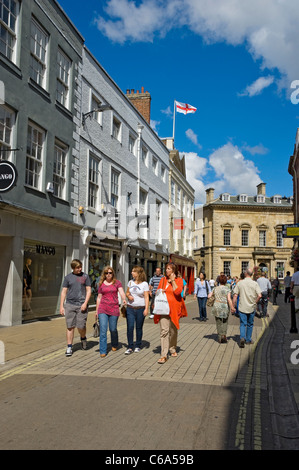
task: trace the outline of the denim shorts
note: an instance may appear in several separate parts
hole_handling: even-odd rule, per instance
[[[66,302],[65,307],[65,316],[67,328],[74,328],[76,327],[80,329],[84,329],[86,326],[87,319],[88,313],[88,309],[82,312],[81,310],[81,306],[74,305]]]

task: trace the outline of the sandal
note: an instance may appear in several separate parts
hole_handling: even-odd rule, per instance
[[[177,357],[178,356],[177,352],[175,352],[171,354],[171,357]]]
[[[167,357],[161,357],[158,361],[159,364],[163,364],[167,361]]]

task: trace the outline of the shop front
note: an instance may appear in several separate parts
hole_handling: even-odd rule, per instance
[[[179,255],[174,254],[170,254],[170,261],[178,265],[178,268],[181,275],[186,281],[187,283],[187,292],[191,295],[194,291],[194,283],[195,267],[195,263],[192,259],[184,257]]]
[[[91,280],[92,294],[90,302],[90,305],[95,305],[98,293],[98,286],[102,272],[105,266],[112,266],[118,279],[122,281],[122,272],[120,260],[122,247],[122,242],[114,239],[98,239],[94,234],[89,242],[88,257],[88,273]]]
[[[38,241],[28,240],[24,240],[24,247],[23,283],[22,300],[22,320],[24,321],[51,316],[59,314],[59,300],[61,285],[64,277],[65,255],[65,247]]]

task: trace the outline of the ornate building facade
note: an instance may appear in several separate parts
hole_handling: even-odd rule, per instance
[[[214,198],[214,188],[206,189],[206,203],[203,207],[203,246],[194,250],[194,257],[198,265],[198,272],[204,271],[209,279],[216,279],[219,273],[223,272],[227,275],[238,276],[248,267],[266,267],[269,278],[279,277],[283,278],[288,270],[293,271],[290,262],[293,239],[283,238],[283,225],[293,223],[292,198],[282,197],[278,194],[271,197],[266,197],[266,184],[262,183],[257,186],[257,193],[254,197],[243,193],[236,196],[225,193],[221,194],[218,198]]]

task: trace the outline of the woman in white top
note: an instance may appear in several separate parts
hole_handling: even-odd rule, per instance
[[[129,281],[126,295],[128,299],[127,308],[127,330],[128,348],[125,354],[129,354],[140,351],[143,331],[144,318],[148,315],[149,301],[149,286],[146,280],[146,276],[143,268],[139,266],[135,266],[132,270],[132,274],[133,280]],[[133,339],[135,324],[136,326],[136,337],[135,350]]]

